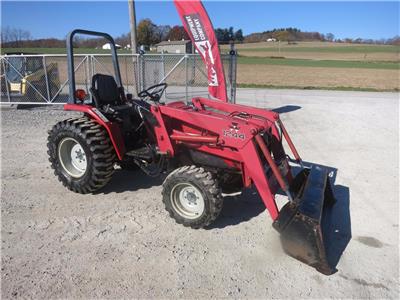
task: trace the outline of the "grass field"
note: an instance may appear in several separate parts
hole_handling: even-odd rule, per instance
[[[302,42],[292,45],[285,43],[272,43],[262,42],[235,45],[239,53],[238,62],[238,86],[283,87],[312,88],[348,90],[371,90],[398,91],[400,87],[400,46],[382,45],[368,45],[322,42]],[[26,48],[24,49],[2,49],[2,53],[13,52],[57,54],[66,54],[65,48],[43,48],[39,49]],[[107,54],[110,50],[77,48],[75,54]],[[221,51],[225,54],[228,50],[230,45],[221,45]],[[118,50],[120,54],[130,53],[130,50]]]
[[[340,43],[318,42],[300,42],[294,45],[290,45],[286,43],[260,43],[239,44],[235,46],[241,56],[258,57],[283,57],[289,59],[327,60],[339,60],[362,61],[399,61],[400,57],[400,46],[382,45],[360,45]],[[223,51],[227,51],[230,46],[224,45],[222,47]]]
[[[384,45],[363,45],[341,46],[324,46],[326,47],[318,46],[314,47],[310,46],[306,46],[292,45],[285,44],[284,46],[280,46],[282,51],[289,52],[322,52],[345,53],[351,53],[355,52],[362,53],[387,52],[392,53],[399,53],[400,46]],[[243,51],[279,51],[279,47],[275,42],[273,46],[268,47],[246,48],[237,48]]]
[[[363,44],[343,43],[321,42],[298,42],[295,44],[289,44],[285,42],[277,43],[279,42],[260,42],[258,43],[250,43],[236,44],[235,46],[237,49],[246,51],[256,49],[256,51],[273,51],[278,49],[295,52],[307,52],[305,51],[318,52],[324,51],[329,52],[363,52],[361,53],[370,52],[400,52],[400,46],[388,45],[375,45]],[[229,45],[222,45],[222,49],[229,49]]]
[[[310,67],[339,68],[356,68],[379,69],[385,69],[398,70],[400,66],[398,62],[376,61],[348,61],[340,60],[342,61],[332,60],[318,60],[296,59],[277,58],[265,57],[246,57],[241,56],[237,59],[239,64],[253,64],[257,65],[261,64],[268,65],[282,65],[287,66]]]
[[[238,64],[237,82],[239,86],[246,87],[256,86],[263,87],[314,89],[319,88],[323,89],[344,90],[360,90],[383,91],[399,91],[399,70],[375,69],[347,68],[306,67],[294,66],[269,65],[255,64]]]
[[[303,42],[293,45],[264,42],[263,43],[240,44],[236,46],[239,54],[238,63],[238,85],[244,87],[268,87],[305,88],[309,89],[316,88],[325,89],[348,90],[395,91],[399,91],[400,85],[400,60],[399,56],[400,46],[382,45],[360,45],[340,43],[314,42]],[[225,45],[221,47],[225,51],[230,47]]]

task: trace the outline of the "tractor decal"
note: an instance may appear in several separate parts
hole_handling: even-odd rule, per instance
[[[244,140],[246,139],[246,135],[244,133],[240,133],[238,130],[230,129],[228,130],[223,130],[223,135],[226,137],[231,138]]]

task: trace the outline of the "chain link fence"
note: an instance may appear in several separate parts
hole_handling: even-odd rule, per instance
[[[192,97],[199,96],[209,97],[208,90],[207,70],[199,55],[195,54],[152,54],[136,55],[122,54],[118,56],[120,67],[121,77],[126,93],[136,94],[140,91],[152,85],[165,82],[169,85],[162,99],[166,102],[180,100],[189,101]],[[61,104],[68,101],[68,71],[66,55],[5,55],[0,57],[1,81],[1,103],[14,104]],[[111,56],[107,55],[96,54],[96,55],[74,55],[76,88],[83,89],[89,94],[92,76],[97,73],[108,74],[114,76],[114,71]],[[236,69],[237,60],[235,54],[221,55],[223,63],[229,101],[235,103],[236,89]]]

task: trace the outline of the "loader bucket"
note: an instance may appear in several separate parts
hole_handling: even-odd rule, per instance
[[[334,274],[336,271],[335,267],[330,264],[328,257],[329,245],[328,234],[332,207],[335,202],[332,191],[331,185],[328,177],[327,170],[314,165],[311,169],[304,169],[294,178],[291,190],[296,199],[288,203],[282,208],[276,220],[274,221],[273,226],[281,234],[281,243],[284,250],[287,254],[315,268],[320,272],[326,275]]]

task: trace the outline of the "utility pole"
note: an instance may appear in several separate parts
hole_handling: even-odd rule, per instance
[[[131,48],[132,54],[136,54],[137,52],[136,32],[136,21],[135,4],[134,0],[128,0],[129,12],[130,18],[130,22],[131,42]]]
[[[137,67],[138,63],[137,50],[136,28],[136,19],[135,4],[134,0],[128,0],[129,13],[130,19],[131,44],[132,57],[133,65],[133,77],[135,90],[133,94],[135,96],[137,96],[138,92],[138,87],[140,86],[138,82],[139,77],[137,73]]]
[[[279,57],[281,54],[281,43],[279,42],[281,42],[279,38],[278,43],[278,47]]]

